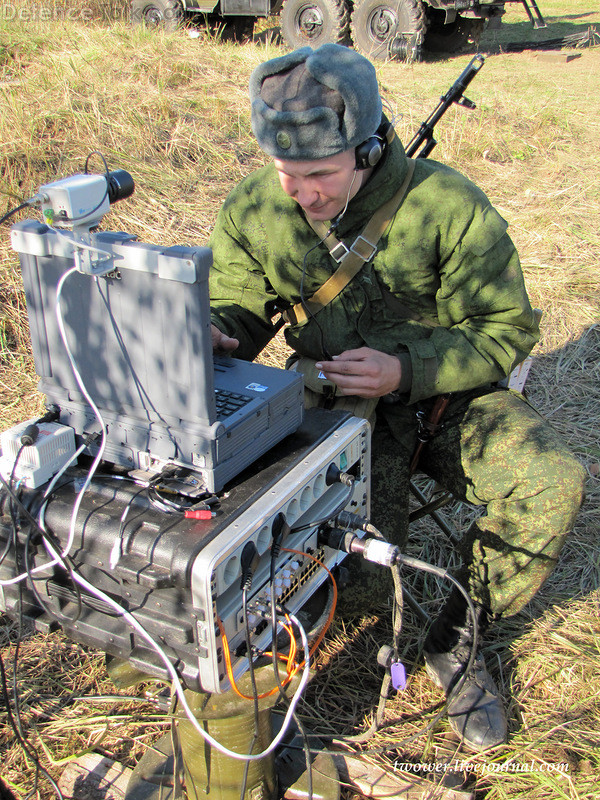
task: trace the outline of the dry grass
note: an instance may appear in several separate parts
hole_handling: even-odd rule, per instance
[[[522,9],[511,9],[506,34],[486,34],[481,49],[492,54],[468,93],[478,104],[474,112],[452,109],[440,127],[435,157],[462,169],[482,187],[508,221],[520,252],[533,302],[544,310],[543,334],[527,389],[532,400],[560,431],[589,471],[588,496],[558,568],[532,604],[517,616],[501,623],[488,647],[489,661],[510,704],[511,744],[471,761],[481,799],[556,798],[592,800],[600,780],[599,529],[598,431],[600,340],[597,268],[600,254],[600,179],[596,162],[600,137],[600,49],[588,49],[570,63],[545,62],[531,53],[501,54],[507,41],[581,31],[600,22],[600,12],[582,11],[577,0],[547,0],[539,5],[555,28],[533,33],[524,23]],[[88,152],[101,149],[111,166],[127,168],[136,178],[136,195],[114,207],[104,224],[158,243],[205,243],[217,210],[230,187],[265,160],[250,134],[246,84],[252,67],[280,51],[267,34],[254,44],[232,45],[204,34],[198,39],[147,33],[105,18],[119,16],[117,5],[91,5],[98,23],[0,23],[0,204],[2,213],[49,180],[81,170]],[[113,692],[100,656],[56,635],[28,637],[21,647],[18,678],[29,735],[52,774],[59,775],[66,759],[90,746],[131,765],[164,729],[165,720],[148,705],[85,703],[72,697]],[[338,621],[319,657],[319,670],[303,710],[313,729],[334,735],[364,730],[369,722],[382,678],[374,659],[379,646],[389,638],[388,612],[351,624]],[[370,744],[378,763],[454,759],[456,747],[443,720],[425,733],[420,732],[432,715],[419,716],[443,699],[426,678],[417,657],[422,625],[407,612],[402,636],[403,658],[412,669],[408,688],[389,702],[387,716],[402,723],[380,732]],[[0,387],[2,428],[35,413],[41,399],[36,395],[18,267],[5,230],[0,240]],[[384,92],[396,114],[399,134],[406,142],[468,60],[464,56],[409,65],[381,63],[377,68]],[[24,797],[34,786],[34,769],[27,764],[0,714],[1,775]],[[411,534],[411,553],[444,565],[452,560],[451,546],[434,526],[423,521]],[[439,606],[440,589],[433,580],[407,575],[406,579],[431,613]],[[4,620],[2,654],[10,664],[16,627]],[[531,772],[494,772],[509,761],[536,766]],[[450,511],[459,528],[473,512],[459,505]],[[280,341],[263,355],[265,360],[280,364],[283,349]],[[568,763],[567,775],[544,771],[547,763]],[[38,789],[43,800],[53,795],[42,781]]]
[[[119,698],[106,672],[103,655],[67,641],[61,633],[25,637],[15,654],[15,644],[3,643],[2,656],[11,681],[15,656],[17,657],[22,726],[28,746],[36,751],[42,764],[57,778],[69,762],[90,750],[132,767],[159,736],[170,728],[169,715],[157,711],[156,703],[151,701],[165,688],[149,682],[129,692],[122,691]],[[35,770],[26,761],[4,719],[0,735],[0,747],[3,753],[1,774],[20,795],[26,796],[35,785]],[[4,638],[16,641],[17,630],[14,624],[8,623]],[[42,797],[53,796],[44,780],[40,778],[37,785]]]

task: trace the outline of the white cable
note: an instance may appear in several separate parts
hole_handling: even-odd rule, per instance
[[[58,481],[70,466],[79,456],[83,451],[88,446],[84,443],[75,451],[59,471],[53,478],[44,493],[43,498],[47,498]]]
[[[134,628],[158,655],[167,669],[177,696],[189,721],[206,742],[224,755],[240,761],[254,761],[265,757],[277,748],[287,733],[295,710],[310,677],[309,650],[307,635],[300,621],[292,614],[287,615],[297,628],[301,637],[304,654],[304,664],[302,677],[284,718],[282,728],[266,749],[258,754],[241,754],[230,750],[215,739],[202,727],[188,705],[180,679],[170,660],[162,648],[133,615],[121,606],[111,597],[95,587],[75,570],[69,570],[70,577],[89,593],[107,604],[133,628]],[[58,561],[63,561],[50,542],[43,540],[48,552]]]
[[[68,468],[78,457],[85,448],[86,444],[82,444],[71,456],[61,469],[54,477],[44,493],[43,498],[47,498],[60,478]],[[31,576],[43,571],[56,564],[61,562],[54,561],[47,564],[40,565],[27,572],[7,580],[0,580],[0,586],[9,586],[17,583]],[[38,519],[40,528],[45,531],[45,513],[46,503],[44,503],[40,509]]]
[[[77,495],[72,514],[68,541],[61,554],[62,559],[68,555],[75,537],[75,527],[78,511],[84,496],[103,457],[107,441],[107,432],[106,425],[99,410],[86,388],[78,369],[68,343],[66,331],[60,305],[60,299],[63,287],[66,281],[73,273],[77,272],[77,268],[73,267],[62,276],[57,287],[56,304],[56,316],[61,338],[77,383],[82,393],[92,409],[101,427],[102,439],[97,455],[92,464],[82,487]]]
[[[186,715],[196,730],[206,742],[224,755],[237,760],[252,761],[262,759],[276,749],[287,733],[295,710],[310,677],[309,645],[305,630],[295,615],[289,614],[290,619],[300,632],[304,654],[304,665],[301,680],[287,710],[281,730],[264,751],[256,754],[241,754],[230,750],[213,738],[199,723],[188,704],[178,675],[167,655],[159,644],[144,628],[132,614],[123,608],[111,597],[92,585],[75,570],[67,570],[64,561],[72,546],[75,536],[76,519],[84,494],[87,490],[103,456],[107,441],[106,426],[98,408],[86,389],[68,344],[66,332],[60,306],[60,298],[64,284],[70,275],[79,270],[74,266],[62,276],[57,287],[56,302],[56,315],[60,333],[74,376],[81,391],[91,407],[102,429],[102,441],[97,455],[77,496],[73,509],[68,539],[63,551],[59,554],[48,540],[44,539],[45,547],[53,560],[9,581],[0,581],[0,585],[8,585],[24,579],[35,572],[60,564],[82,588],[108,605],[132,627],[138,632],[162,660],[170,676],[177,695]],[[44,494],[45,498],[69,465],[67,464],[56,476]],[[102,253],[106,252],[72,240],[77,247]],[[69,463],[87,446],[83,445],[72,457]],[[41,523],[44,518],[44,504],[41,511]]]
[[[97,455],[90,468],[83,485],[77,495],[72,512],[68,539],[59,559],[57,555],[48,563],[35,568],[31,573],[46,570],[56,565],[69,554],[75,538],[76,519],[83,498],[103,457],[107,441],[107,434],[106,425],[99,410],[86,388],[78,369],[68,343],[66,331],[60,305],[62,290],[67,279],[78,270],[75,266],[62,275],[57,286],[55,311],[60,335],[68,357],[70,365],[79,388],[92,409],[101,427],[102,439]],[[28,574],[24,573],[5,581],[0,581],[0,586],[11,585],[27,578]],[[44,506],[41,507],[42,521],[39,527],[43,527]],[[77,246],[88,247],[81,242],[72,242]],[[54,484],[59,476],[55,476]]]
[[[119,535],[115,540],[109,556],[109,566],[112,571],[116,566],[123,554],[123,535],[125,526],[125,522],[129,513],[133,501],[137,495],[134,495],[129,503],[125,507],[120,519],[119,531]]]
[[[111,597],[92,585],[75,570],[67,568],[64,562],[64,552],[60,555],[48,540],[44,539],[45,548],[53,560],[32,570],[29,575],[54,565],[58,564],[78,583],[89,593],[113,608],[118,615],[123,617],[128,624],[133,627],[158,655],[163,662],[171,678],[173,686],[187,717],[206,742],[226,756],[239,760],[251,761],[260,759],[271,753],[282,741],[290,726],[295,710],[310,677],[310,658],[308,641],[305,630],[299,620],[292,614],[287,614],[300,633],[304,654],[304,666],[301,680],[287,710],[281,730],[266,750],[256,754],[240,754],[226,748],[203,729],[189,707],[178,675],[165,652],[155,639],[151,636],[132,614],[123,608]],[[0,585],[8,585],[29,576],[27,572],[17,578],[1,582]]]
[[[358,174],[358,169],[356,166],[353,172],[352,180],[349,186],[346,199],[345,204],[342,211],[336,216],[335,221],[335,227],[337,228],[342,219],[345,215],[349,204],[350,199],[350,195],[355,181]]]
[[[44,493],[43,499],[47,499],[58,481],[74,461],[76,461],[80,454],[86,449],[87,445],[84,443],[76,450],[65,464],[52,480]],[[45,503],[41,506],[38,518],[39,524],[42,530],[46,531],[45,522],[45,509],[47,504]],[[32,574],[45,568],[50,565],[43,565],[32,570]]]

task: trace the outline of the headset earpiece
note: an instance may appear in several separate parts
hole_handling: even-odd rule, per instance
[[[360,170],[368,169],[377,165],[381,159],[388,145],[393,139],[395,134],[392,124],[386,119],[384,119],[375,134],[356,147],[355,151],[356,163],[356,168]]]
[[[379,137],[374,135],[358,146],[355,151],[356,157],[356,165],[357,169],[362,170],[375,166],[380,160],[383,154],[383,150],[382,141]]]

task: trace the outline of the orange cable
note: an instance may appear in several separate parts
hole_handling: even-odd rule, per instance
[[[323,639],[332,622],[337,603],[337,586],[333,574],[323,562],[306,552],[285,548],[281,551],[304,556],[313,561],[326,570],[332,582],[333,594],[333,602],[326,621],[309,652],[309,657],[312,656]],[[304,660],[297,664],[292,663],[297,649],[295,636],[291,627],[292,623],[287,613],[286,618],[289,625],[282,625],[290,637],[290,655],[281,657],[287,660],[287,676],[282,683],[283,686],[287,685],[298,671],[304,666]],[[237,687],[233,673],[229,643],[221,620],[217,616],[217,622],[223,643],[224,654],[227,674],[234,692],[241,698],[254,701],[254,697],[243,694]],[[276,687],[270,691],[257,696],[257,700],[271,696],[280,690]],[[293,651],[293,658],[289,657]]]
[[[288,552],[307,557],[323,568],[328,574],[332,582],[333,594],[333,598],[332,607],[325,623],[309,652],[310,658],[312,656],[323,639],[332,622],[334,616],[337,603],[337,597],[338,595],[336,582],[332,573],[326,565],[318,559],[311,555],[305,552],[286,548],[282,552]],[[298,666],[302,667],[304,662]]]
[[[231,658],[228,640],[221,620],[217,616],[217,621],[222,639],[227,673],[229,679],[234,692],[241,698],[249,700],[254,700],[254,696],[248,696],[244,694],[238,689],[233,673]],[[257,699],[262,699],[271,696],[279,691],[279,686],[263,694],[257,695]],[[287,677],[281,682],[284,687],[289,683],[300,667],[299,665],[292,674],[288,673]]]

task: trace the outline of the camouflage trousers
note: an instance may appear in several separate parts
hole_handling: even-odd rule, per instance
[[[463,535],[458,546],[463,566],[460,578],[472,596],[495,616],[516,614],[534,596],[555,567],[560,552],[582,502],[585,472],[548,423],[518,394],[501,389],[454,399],[444,417],[444,428],[424,447],[418,467],[458,499],[485,508],[485,513],[475,521]],[[416,423],[414,410],[402,405],[379,402],[372,446],[372,523],[391,541],[404,548],[408,537],[409,463],[416,442]],[[343,611],[364,610],[370,598],[381,600],[383,573],[382,568],[366,569],[364,563],[351,564],[352,582],[340,597]]]

